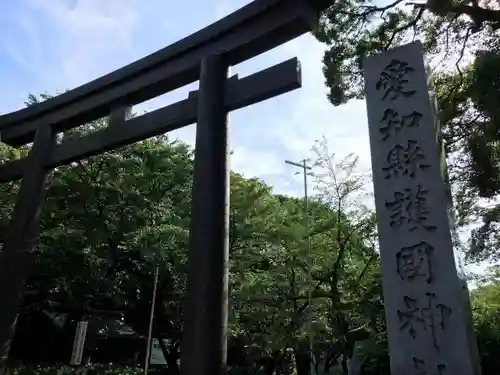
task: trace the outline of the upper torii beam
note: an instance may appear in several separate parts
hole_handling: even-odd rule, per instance
[[[130,119],[123,119],[116,124],[107,127],[85,136],[65,141],[51,149],[44,165],[48,169],[60,166],[108,151],[151,137],[175,130],[197,121],[197,103],[198,91],[192,91],[188,98],[153,111]],[[301,75],[300,64],[295,57],[282,63],[242,78],[235,76],[227,80],[225,98],[225,108],[230,111],[245,107],[301,87]],[[0,183],[21,179],[29,165],[28,159],[24,158],[0,165]]]

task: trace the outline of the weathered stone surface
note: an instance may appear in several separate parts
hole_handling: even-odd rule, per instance
[[[457,273],[448,211],[450,200],[449,191],[441,157],[441,144],[438,124],[433,115],[421,43],[415,42],[365,59],[365,87],[370,137],[375,198],[377,213],[386,316],[388,329],[392,375],[468,375],[477,374],[473,351],[474,341],[471,337],[467,320],[470,313],[464,303],[462,283]]]

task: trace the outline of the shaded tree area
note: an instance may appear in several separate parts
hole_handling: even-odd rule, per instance
[[[468,257],[471,261],[498,260],[500,209],[497,202],[500,189],[499,115],[500,87],[500,2],[496,0],[483,1],[465,0],[430,0],[414,1],[406,0],[386,1],[373,3],[361,0],[335,1],[323,16],[315,37],[327,46],[323,61],[326,84],[330,90],[328,96],[333,105],[341,105],[352,99],[363,99],[363,61],[366,56],[378,53],[412,40],[421,39],[425,50],[426,58],[432,70],[448,160],[448,165],[455,201],[456,215],[459,226],[480,222],[480,227],[474,230],[469,244]]]
[[[500,367],[500,304],[500,273],[497,267],[479,282],[478,288],[471,293],[471,299],[479,352],[481,357],[481,361],[483,374],[497,374]]]
[[[52,176],[41,222],[41,233],[36,249],[37,261],[26,286],[11,354],[12,365],[40,373],[44,366],[49,373],[69,362],[76,324],[80,320],[90,321],[83,361],[91,363],[99,373],[114,373],[110,362],[131,368],[143,363],[155,267],[159,265],[160,273],[153,336],[159,338],[167,364],[157,371],[167,374],[178,374],[186,272],[190,202],[193,168],[193,152],[187,145],[161,136],[57,168]],[[317,193],[310,203],[312,254],[307,253],[304,200],[272,193],[272,188],[258,179],[248,179],[235,173],[231,175],[231,216],[230,249],[231,254],[229,366],[232,372],[305,375],[309,373],[308,334],[313,331],[315,368],[320,372],[330,372],[338,367],[342,373],[347,373],[347,359],[351,356],[355,342],[383,335],[384,330],[378,258],[374,244],[375,226],[373,213],[358,202],[365,182],[356,172],[356,158],[351,156],[340,162],[328,154],[325,141],[315,146],[318,157],[316,179]],[[18,187],[17,183],[0,184],[0,237],[6,231]],[[61,135],[59,142],[91,132],[106,125],[106,118]],[[21,158],[28,149],[15,150],[1,143],[1,162]],[[308,264],[312,266],[311,305],[308,300]],[[37,97],[30,97],[28,105],[37,101]]]
[[[87,374],[137,374],[144,358],[155,267],[160,269],[153,336],[159,339],[167,365],[152,368],[152,373],[178,375],[182,331],[193,164],[193,152],[186,144],[160,136],[59,168],[54,173],[48,192],[41,224],[41,234],[36,248],[37,262],[26,285],[11,354],[11,367],[14,374],[74,374],[82,369],[68,366],[77,322],[84,319],[90,323],[83,357]],[[310,233],[305,230],[305,208],[303,199],[276,194],[262,181],[231,173],[230,256],[230,308],[228,365],[232,374],[309,375],[309,334],[314,340],[313,365],[317,374],[348,374],[350,365],[357,361],[363,375],[389,374],[389,366],[374,213],[366,205],[371,198],[364,189],[370,178],[359,170],[354,154],[340,159],[330,152],[324,138],[312,146],[316,156],[313,170],[315,193],[309,205]],[[491,277],[474,294],[474,315],[485,375],[491,374],[497,363],[500,339],[495,335],[497,284]],[[0,239],[7,227],[18,183],[0,184]],[[106,118],[63,135],[59,141],[80,136],[106,125]],[[1,162],[23,157],[27,149],[15,150],[0,143]],[[308,252],[307,237],[311,238],[312,252]],[[355,355],[357,346],[363,348],[362,355]]]

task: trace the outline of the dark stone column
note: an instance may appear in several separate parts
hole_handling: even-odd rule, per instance
[[[190,237],[187,292],[181,356],[181,375],[209,375],[221,374],[226,371],[228,290],[229,206],[229,187],[227,111],[224,107],[224,89],[227,76],[228,67],[220,56],[209,56],[202,61],[198,102],[198,117],[196,137],[195,162],[192,198],[192,217]]]
[[[0,253],[0,374],[4,374],[11,343],[15,330],[18,308],[20,303],[24,285],[34,259],[33,245],[38,236],[40,218],[47,184],[48,174],[44,166],[56,142],[55,134],[49,126],[42,126],[37,131],[33,146],[27,157],[27,167],[25,171],[12,215],[11,224],[4,239],[3,247]]]

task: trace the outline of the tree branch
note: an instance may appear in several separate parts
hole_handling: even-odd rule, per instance
[[[385,50],[389,49],[397,35],[398,34],[410,28],[415,26],[422,17],[425,10],[425,8],[421,8],[414,19],[406,24],[394,30],[387,44],[385,45],[384,50]]]
[[[367,15],[370,13],[379,12],[383,13],[388,10],[396,6],[404,1],[405,0],[397,0],[387,5],[382,7],[370,6],[361,6],[367,10],[361,15]]]
[[[459,56],[458,60],[457,60],[455,65],[460,76],[462,77],[463,75],[463,73],[460,67],[460,63],[462,60],[464,56],[468,40],[471,34],[472,28],[469,27],[466,32],[461,50]]]
[[[448,9],[448,14],[453,13],[463,14],[469,16],[476,25],[477,30],[486,22],[491,22],[494,30],[500,29],[500,10],[489,9],[480,7],[477,1],[474,1],[472,6],[470,5],[461,4],[451,5]],[[429,7],[427,3],[415,3],[411,2],[406,5],[411,5],[422,10],[428,10],[433,11]]]
[[[371,264],[371,263],[375,258],[376,254],[374,251],[366,263],[362,271],[358,277],[356,285],[355,290],[357,290],[368,269]]]

